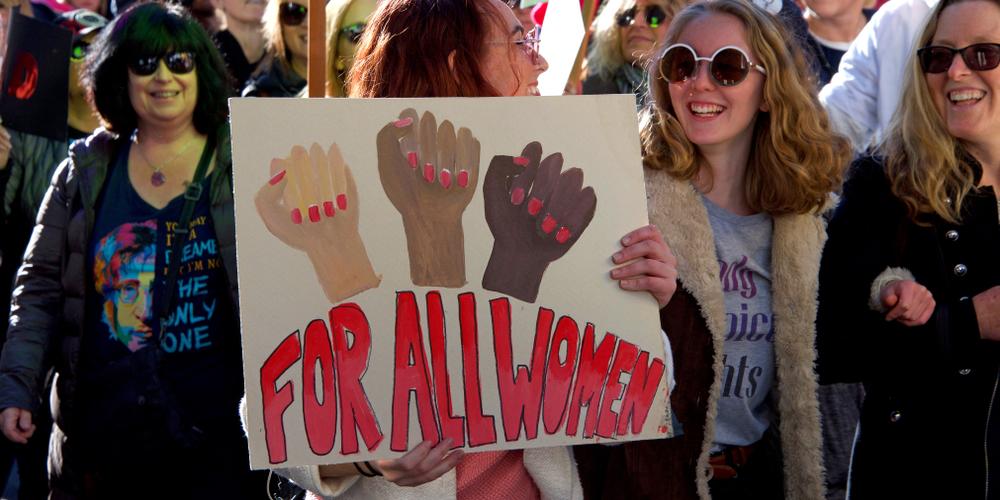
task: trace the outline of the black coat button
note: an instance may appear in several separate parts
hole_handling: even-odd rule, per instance
[[[953,242],[958,240],[959,238],[959,233],[955,230],[950,230],[945,233],[945,238],[948,240]]]
[[[902,416],[901,412],[897,410],[896,411],[892,411],[889,416],[889,418],[890,422],[895,423],[899,422],[901,420]]]

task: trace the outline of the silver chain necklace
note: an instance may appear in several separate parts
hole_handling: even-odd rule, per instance
[[[162,170],[170,165],[174,161],[185,153],[195,142],[192,138],[188,139],[180,151],[170,158],[162,163],[158,166],[153,164],[148,158],[139,143],[138,129],[132,135],[131,140],[137,147],[140,156],[143,160],[153,171],[150,177],[150,182],[153,187],[159,187],[165,184],[167,179]]]

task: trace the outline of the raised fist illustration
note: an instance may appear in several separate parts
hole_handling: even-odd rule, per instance
[[[562,171],[564,157],[559,153],[551,154],[542,160],[542,146],[537,142],[530,142],[519,156],[494,156],[484,178],[483,188],[486,220],[495,239],[493,250],[483,278],[482,288],[503,293],[527,302],[535,302],[544,272],[550,263],[562,257],[576,242],[592,220],[596,209],[597,198],[592,187],[583,187],[584,174],[578,167]]]
[[[480,144],[467,127],[456,130],[448,119],[438,124],[433,114],[426,112],[419,118],[414,109],[405,109],[396,120],[382,128],[377,137],[378,169],[385,193],[401,215],[406,235],[412,283],[419,286],[460,287],[466,285],[464,239],[462,215],[474,194],[479,172]]]
[[[355,181],[336,144],[332,144],[327,152],[314,143],[308,151],[301,145],[294,145],[288,157],[271,161],[271,179],[255,195],[256,208],[267,229],[288,246],[304,251],[310,259],[326,296],[331,303],[336,303],[379,285],[380,277],[375,274],[358,231],[359,201]]]

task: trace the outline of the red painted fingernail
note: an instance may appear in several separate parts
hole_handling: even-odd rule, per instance
[[[418,162],[417,153],[415,152],[408,152],[407,155],[407,159],[409,164],[411,168],[416,168],[417,166],[417,160]]]
[[[452,183],[451,172],[446,169],[442,169],[439,175],[439,180],[441,185],[446,189],[450,188]]]
[[[469,174],[467,170],[460,170],[458,174],[457,181],[459,186],[463,188],[467,187],[469,183]]]
[[[430,163],[426,163],[424,167],[424,177],[427,182],[434,182],[435,175],[434,166]]]
[[[525,157],[521,156],[518,156],[513,158],[513,163],[516,165],[524,167],[528,165],[529,161],[529,159]]]
[[[308,207],[309,218],[311,222],[320,222],[320,210],[318,204],[313,204]]]
[[[337,207],[341,210],[347,210],[347,198],[345,194],[341,194],[337,196]]]
[[[296,208],[292,210],[291,214],[291,218],[294,224],[301,224],[303,221],[302,214],[299,208]]]
[[[279,183],[283,179],[286,174],[286,170],[282,170],[273,176],[272,176],[268,183],[271,185],[275,185]]]
[[[571,231],[567,227],[563,226],[558,231],[555,238],[558,243],[565,243],[572,235]]]
[[[513,190],[511,197],[511,202],[515,205],[519,205],[523,202],[524,198],[524,189],[519,187]]]
[[[402,118],[397,120],[393,122],[393,125],[398,128],[401,128],[409,126],[413,123],[412,117]]]
[[[528,206],[528,210],[529,214],[533,215],[537,215],[540,211],[543,206],[543,202],[536,197],[532,197],[529,201]]]
[[[549,214],[547,214],[543,220],[541,227],[543,231],[547,234],[553,231],[557,225],[557,221]]]
[[[334,206],[333,202],[331,201],[324,201],[323,206],[324,212],[327,217],[332,217],[335,215]]]

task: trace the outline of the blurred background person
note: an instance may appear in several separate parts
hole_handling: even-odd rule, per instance
[[[369,18],[378,4],[378,0],[332,0],[327,3],[326,9],[327,29],[327,54],[326,97],[342,97],[346,95],[344,86],[348,72],[353,64],[358,45]]]
[[[874,13],[876,11],[863,8],[864,0],[804,0],[805,6],[804,17],[808,25],[809,35],[806,46],[809,51],[819,87],[828,83],[837,69],[843,55]]]
[[[308,62],[308,30],[307,26],[308,4],[306,0],[268,0],[263,16],[263,30],[266,43],[265,55],[242,92],[243,97],[292,97],[297,95],[305,88]]]
[[[676,0],[609,0],[595,19],[593,35],[586,64],[587,74],[582,83],[583,94],[636,94],[640,107],[646,98],[646,66],[665,36],[674,12],[683,6],[683,2]]]
[[[819,369],[824,382],[864,382],[865,398],[850,471],[850,498],[1000,498],[992,457],[1000,455],[1000,420],[995,416],[1000,400],[1000,216],[1000,134],[1000,108],[1000,0],[943,0],[934,10],[906,60],[899,108],[876,155],[857,160],[831,223],[820,276]]]
[[[233,81],[234,93],[239,93],[247,84],[251,74],[255,71],[264,56],[266,43],[263,31],[262,18],[267,0],[222,0],[220,9],[224,18],[223,29],[214,34],[213,38],[222,55]]]
[[[249,471],[246,439],[241,431],[237,409],[242,388],[241,351],[236,306],[235,243],[226,99],[229,95],[224,63],[205,31],[180,6],[146,2],[128,9],[103,30],[90,50],[86,64],[88,90],[106,128],[75,144],[53,177],[16,283],[7,342],[0,359],[0,428],[9,440],[24,444],[35,433],[42,381],[51,362],[57,372],[52,397],[53,428],[48,462],[53,498],[266,498],[265,475]],[[180,264],[180,257],[194,246],[209,251],[188,261],[215,259],[219,265],[194,266],[172,279],[167,270]],[[184,196],[198,171],[207,171],[192,202]],[[197,307],[206,313],[196,317],[174,313]],[[192,208],[190,225],[181,223],[185,206]],[[199,292],[184,292],[194,279],[203,286]],[[175,230],[177,225],[195,229],[186,234]]]

